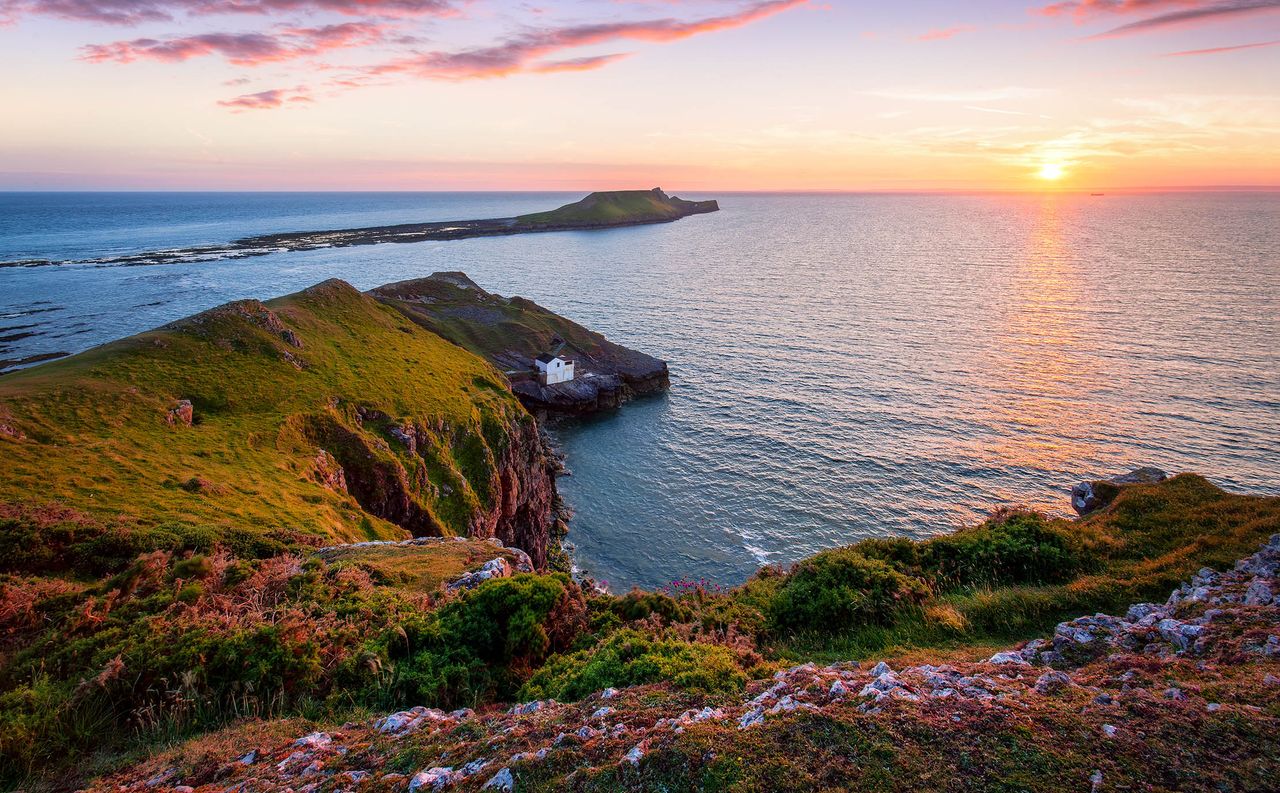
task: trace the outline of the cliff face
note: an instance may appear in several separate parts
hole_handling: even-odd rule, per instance
[[[320,541],[346,541],[413,536],[494,536],[526,550],[539,566],[545,563],[555,490],[550,459],[533,421],[491,366],[339,280],[270,302],[242,301],[49,365],[7,376],[0,383],[0,415],[13,430],[0,435],[6,466],[0,481],[0,501],[23,502],[33,496],[103,515],[128,515],[156,524],[174,521],[225,530],[318,535]]]
[[[487,292],[460,272],[440,272],[425,278],[391,284],[372,290],[371,295],[396,309],[417,324],[489,360],[505,374],[513,390],[529,410],[539,413],[582,414],[618,407],[632,397],[660,392],[669,387],[669,374],[666,362],[617,344],[524,298],[503,296]],[[538,354],[559,348],[562,355],[575,361],[575,380],[565,383],[545,385],[539,383],[533,361]]]

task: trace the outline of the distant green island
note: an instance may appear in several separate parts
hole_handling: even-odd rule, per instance
[[[241,238],[225,244],[132,253],[91,260],[94,265],[148,265],[238,258],[291,251],[378,244],[457,240],[471,238],[545,232],[595,230],[670,222],[693,215],[720,211],[716,200],[691,201],[668,195],[660,187],[649,190],[594,192],[580,200],[549,211],[513,217],[416,223],[348,229],[284,232]],[[0,263],[0,267],[34,267],[88,262],[25,259]]]

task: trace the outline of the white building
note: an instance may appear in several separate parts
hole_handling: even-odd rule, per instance
[[[572,381],[574,377],[574,362],[561,356],[543,353],[534,360],[539,373],[539,378],[543,385],[548,385]]]

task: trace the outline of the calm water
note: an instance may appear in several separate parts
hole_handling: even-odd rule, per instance
[[[571,528],[581,566],[618,589],[692,576],[737,583],[763,562],[787,562],[822,548],[878,535],[926,536],[975,519],[997,504],[1022,503],[1062,512],[1071,482],[1147,464],[1202,472],[1229,489],[1280,494],[1280,194],[1170,194],[1124,196],[729,195],[720,197],[723,212],[666,225],[617,230],[326,250],[193,265],[0,269],[0,328],[0,336],[39,334],[1,343],[0,359],[56,350],[76,351],[239,297],[277,295],[337,275],[363,288],[444,269],[462,269],[491,291],[528,296],[619,341],[670,361],[673,390],[599,419],[557,427],[574,475],[560,484],[577,514]],[[511,215],[552,206],[575,197],[553,194],[121,195],[0,196],[0,261],[31,258],[74,259],[216,242],[254,233]]]

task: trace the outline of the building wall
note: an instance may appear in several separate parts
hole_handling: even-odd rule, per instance
[[[574,367],[573,363],[567,363],[562,366],[558,365],[556,361],[546,370],[546,383],[549,385],[564,382],[572,381],[574,378]]]

